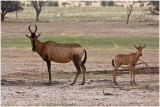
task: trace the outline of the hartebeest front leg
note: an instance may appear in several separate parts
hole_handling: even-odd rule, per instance
[[[47,54],[46,56],[46,61],[48,69],[49,77],[49,81],[48,85],[50,85],[52,81],[51,76],[51,61],[49,61]]]
[[[116,66],[114,70],[113,71],[113,81],[115,85],[118,85],[116,79],[117,71],[118,69],[121,65],[116,64]]]
[[[71,85],[75,84],[79,75],[81,71],[79,64],[79,56],[78,55],[74,55],[73,57],[73,61],[75,66],[77,70],[77,72],[74,80],[73,83],[69,84]]]

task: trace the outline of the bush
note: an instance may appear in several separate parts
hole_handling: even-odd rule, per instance
[[[89,1],[86,1],[85,4],[87,6],[91,6],[93,4]]]
[[[142,3],[141,2],[140,7],[144,7],[144,4]]]
[[[114,2],[112,1],[108,1],[108,6],[111,7],[109,6],[114,6]]]
[[[106,1],[101,1],[101,4],[99,4],[103,7],[106,7],[107,3]]]
[[[58,2],[56,1],[49,1],[48,4],[48,6],[55,6],[53,7],[59,6]]]

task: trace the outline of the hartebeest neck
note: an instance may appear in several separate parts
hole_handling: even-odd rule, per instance
[[[35,45],[36,51],[41,57],[41,52],[42,44],[44,43],[40,42],[37,38],[37,40],[35,40]]]
[[[136,55],[136,59],[138,60],[140,56],[138,51],[134,54]]]

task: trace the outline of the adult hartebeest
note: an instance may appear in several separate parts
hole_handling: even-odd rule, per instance
[[[77,70],[77,72],[74,80],[72,84],[71,85],[75,84],[79,75],[81,71],[82,68],[83,72],[83,80],[81,84],[82,85],[84,85],[85,81],[85,77],[86,67],[84,65],[86,61],[87,57],[87,54],[85,49],[78,44],[63,44],[57,43],[53,41],[40,42],[37,38],[42,34],[40,34],[36,35],[37,27],[35,24],[35,30],[33,33],[30,28],[31,26],[30,24],[28,28],[32,36],[24,35],[31,40],[32,47],[32,51],[35,52],[35,51],[40,55],[44,62],[45,61],[46,61],[48,69],[49,75],[49,86],[51,83],[51,61],[57,62],[60,63],[67,63],[71,61],[72,60]],[[83,62],[82,59],[83,53],[85,53],[85,56]]]
[[[145,49],[146,43],[143,47],[139,46],[138,48],[135,44],[134,47],[138,50],[134,53],[126,54],[120,54],[116,55],[114,59],[112,60],[112,64],[115,68],[113,71],[113,81],[115,85],[118,85],[116,80],[116,76],[118,68],[122,65],[130,65],[130,69],[131,79],[130,81],[131,85],[135,84],[136,86],[135,77],[135,68],[136,64],[138,61],[140,56],[142,56],[142,51],[144,47]],[[132,75],[133,77],[133,82],[132,79]],[[115,61],[115,65],[114,63]]]

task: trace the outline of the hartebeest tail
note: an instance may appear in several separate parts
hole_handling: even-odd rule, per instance
[[[84,59],[81,64],[84,65],[87,59],[87,54],[85,48],[84,50],[85,55]]]
[[[136,64],[138,61],[140,56],[142,56],[142,52],[143,48],[145,48],[146,45],[145,44],[142,48],[141,46],[138,47],[134,45],[134,47],[138,50],[134,53],[126,54],[120,54],[116,55],[114,59],[113,58],[112,63],[113,67],[115,67],[113,71],[113,81],[115,85],[118,85],[116,80],[116,76],[118,68],[122,65],[130,65],[130,69],[131,79],[130,81],[131,85],[134,84],[136,85],[135,78],[135,68]],[[133,77],[133,82],[132,79],[132,75]],[[114,63],[115,61],[115,65]]]
[[[115,67],[114,60],[113,58],[112,61],[112,66]]]
[[[31,41],[32,47],[32,51],[35,52],[35,51],[40,55],[44,62],[45,61],[46,61],[48,69],[49,77],[49,85],[51,82],[51,61],[57,62],[60,63],[67,63],[71,61],[72,60],[77,70],[77,73],[73,82],[71,85],[75,84],[79,75],[81,71],[82,68],[83,72],[83,82],[81,84],[82,86],[85,82],[85,77],[86,67],[84,65],[86,61],[87,57],[87,54],[85,49],[78,44],[63,44],[57,43],[53,41],[40,42],[38,39],[38,38],[40,35],[39,33],[36,37],[37,26],[35,24],[35,28],[36,28],[34,32],[32,32],[30,28],[31,26],[30,24],[28,28],[31,34],[31,36],[26,35],[26,37],[30,39]],[[85,52],[85,56],[83,61],[82,62],[82,57]]]

